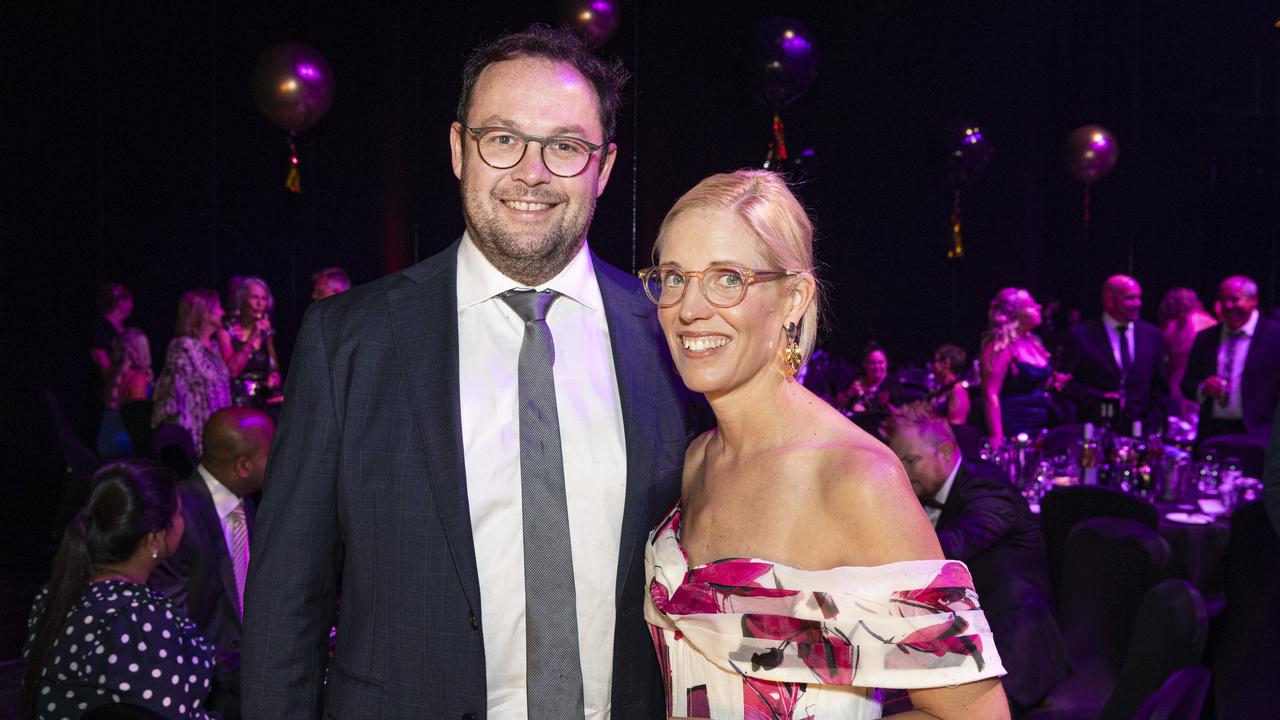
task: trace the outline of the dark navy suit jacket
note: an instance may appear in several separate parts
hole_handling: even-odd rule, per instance
[[[1126,399],[1123,417],[1127,424],[1142,419],[1150,429],[1153,422],[1162,427],[1167,411],[1162,401],[1169,394],[1161,351],[1161,335],[1158,327],[1141,320],[1135,321],[1133,331],[1132,363],[1128,376],[1123,376],[1114,355],[1106,326],[1101,317],[1074,325],[1068,332],[1058,368],[1074,376],[1067,392],[1085,414],[1084,419],[1093,419],[1100,399],[1107,393],[1118,393]]]
[[[945,557],[967,563],[1007,674],[1002,680],[1007,696],[1023,706],[1033,705],[1072,671],[1069,656],[1053,613],[1045,549],[1038,524],[1020,493],[1010,485],[998,468],[987,463],[963,461],[940,514],[936,530]]]
[[[197,471],[179,484],[185,527],[179,546],[172,556],[154,570],[147,581],[150,586],[164,593],[185,609],[188,615],[216,650],[215,680],[221,690],[237,695],[242,627],[233,569],[222,526],[207,485]],[[252,498],[245,498],[245,511],[251,542],[256,512]]]
[[[1280,399],[1280,322],[1270,320],[1260,315],[1246,356],[1241,383],[1242,403],[1242,419],[1247,434],[1265,442],[1270,437],[1277,403]],[[1195,398],[1197,389],[1204,379],[1217,373],[1218,350],[1223,326],[1217,325],[1201,331],[1196,335],[1189,355],[1187,371],[1182,382],[1183,394],[1189,398]],[[1206,418],[1211,417],[1213,399],[1207,399],[1201,406],[1201,426],[1204,427]]]
[[[272,449],[254,543],[247,596],[242,678],[246,718],[260,720],[295,718],[484,718],[487,712],[482,613],[468,503],[460,421],[455,243],[447,250],[401,272],[309,306],[294,353],[279,430]],[[593,257],[605,307],[621,401],[627,457],[626,493],[617,579],[617,620],[614,648],[612,711],[614,718],[661,718],[665,705],[656,660],[642,612],[644,589],[643,547],[647,534],[678,498],[684,452],[696,429],[695,405],[672,368],[654,309],[637,280]],[[328,664],[325,659],[339,576],[343,585],[335,655]]]

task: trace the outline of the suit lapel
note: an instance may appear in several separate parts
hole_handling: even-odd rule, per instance
[[[654,370],[656,358],[648,356],[643,350],[650,347],[654,320],[654,305],[644,296],[641,286],[626,287],[603,271],[604,262],[593,255],[593,261],[605,309],[623,419],[627,461],[625,506],[620,538],[617,584],[617,596],[621,598],[638,547],[642,545],[649,529],[646,525],[651,518],[657,489],[654,482],[654,440],[659,431],[657,426]]]
[[[1114,373],[1117,380],[1123,378],[1121,368],[1117,363],[1109,331],[1104,320],[1097,320],[1092,329],[1098,351],[1102,353],[1105,363]],[[1137,334],[1135,330],[1134,334],[1135,338]]]
[[[941,530],[949,525],[958,511],[959,501],[963,494],[963,489],[969,469],[967,461],[961,460],[956,476],[948,493],[947,501],[943,504],[935,530]]]
[[[1255,395],[1260,387],[1266,384],[1261,374],[1277,372],[1273,364],[1275,355],[1271,347],[1274,339],[1270,331],[1271,327],[1266,318],[1259,317],[1244,360],[1244,366],[1241,377],[1242,414],[1247,428],[1252,419],[1258,415],[1253,407],[1258,399]],[[1262,409],[1263,413],[1269,411],[1270,407]]]
[[[456,241],[450,248],[403,273],[415,283],[388,293],[390,318],[395,343],[406,385],[406,395],[421,441],[428,468],[427,479],[438,516],[448,539],[448,546],[464,590],[473,608],[478,612],[480,596],[463,458],[459,387],[456,255],[458,246]]]
[[[240,617],[240,603],[231,559],[222,525],[209,490],[203,478],[196,472],[190,482],[190,486],[199,498],[198,509],[209,539],[208,543],[213,554],[223,589],[237,619]]]

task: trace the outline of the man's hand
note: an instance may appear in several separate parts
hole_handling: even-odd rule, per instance
[[[1205,395],[1226,402],[1229,398],[1230,387],[1228,381],[1218,376],[1209,376],[1203,382],[1201,387]]]

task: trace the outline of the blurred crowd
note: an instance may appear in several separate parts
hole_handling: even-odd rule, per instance
[[[804,383],[874,435],[887,417],[909,405],[922,405],[949,421],[961,442],[998,448],[1023,433],[1032,441],[1057,425],[1090,422],[1123,434],[1164,433],[1175,440],[1187,442],[1225,435],[1243,435],[1264,443],[1269,436],[1280,391],[1280,323],[1260,313],[1258,283],[1244,275],[1231,276],[1220,281],[1209,311],[1191,288],[1168,289],[1158,305],[1158,325],[1142,319],[1143,291],[1138,279],[1115,274],[1100,287],[1101,316],[1082,319],[1078,313],[1054,313],[1062,319],[1056,324],[1046,323],[1046,310],[1025,288],[1002,288],[989,303],[987,325],[974,358],[959,344],[940,344],[927,366],[895,366],[889,350],[878,342],[869,343],[856,363],[818,351],[806,371]]]
[[[275,301],[266,280],[252,276],[234,276],[229,282],[224,296],[211,289],[194,289],[183,293],[177,304],[174,332],[158,374],[154,371],[151,343],[143,330],[127,325],[135,305],[129,288],[113,282],[102,286],[98,295],[98,315],[88,340],[91,383],[85,403],[89,420],[83,432],[86,442],[102,461],[134,457],[158,458],[184,475],[203,452],[202,430],[213,413],[228,406],[256,408],[274,417],[283,399],[283,369],[277,352],[271,316]],[[352,284],[343,268],[333,267],[312,274],[314,301],[348,290]]]

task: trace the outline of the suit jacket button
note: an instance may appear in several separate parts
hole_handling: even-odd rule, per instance
[[[475,715],[471,713],[464,713],[462,716],[462,720],[475,720]]]
[[[478,620],[473,610],[469,610],[468,615],[468,620],[470,627],[474,630],[479,630],[479,625]]]
[[[230,645],[231,649],[235,650],[239,650],[240,644],[238,640],[234,640]]]

